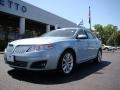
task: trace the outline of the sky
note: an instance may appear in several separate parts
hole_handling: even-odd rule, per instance
[[[95,24],[99,24],[104,25],[104,26],[108,24],[112,24],[116,26],[120,29],[120,0],[22,0],[33,5],[39,8],[43,9],[52,13],[59,16],[71,21],[77,24],[79,24],[79,23],[83,18],[84,26],[88,28],[89,28],[89,22],[88,24],[89,14],[89,5],[91,8],[91,23],[93,27]]]

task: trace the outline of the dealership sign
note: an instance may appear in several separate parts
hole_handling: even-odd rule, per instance
[[[11,0],[0,0],[0,6],[8,7],[8,8],[12,9],[12,8],[17,11],[21,11],[22,13],[26,13],[27,11],[27,7],[18,3],[15,2]]]

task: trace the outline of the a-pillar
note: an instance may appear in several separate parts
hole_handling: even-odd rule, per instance
[[[19,27],[19,36],[20,34],[19,38],[23,38],[23,37],[25,33],[25,18],[21,17],[20,16]]]
[[[50,25],[46,25],[46,32],[49,32],[50,30]]]

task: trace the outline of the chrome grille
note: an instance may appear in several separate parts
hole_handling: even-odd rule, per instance
[[[23,45],[19,45],[21,46],[17,46],[14,51],[13,53],[16,54],[22,54],[26,52],[30,47],[31,46]]]
[[[7,52],[13,52],[14,48],[15,47],[11,44],[10,43],[7,47]]]

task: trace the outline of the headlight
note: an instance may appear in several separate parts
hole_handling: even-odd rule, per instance
[[[44,45],[32,45],[27,51],[27,52],[38,51],[46,50],[54,47],[53,46],[52,44],[46,44]]]

